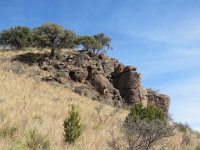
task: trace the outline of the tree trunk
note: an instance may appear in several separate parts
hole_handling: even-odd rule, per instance
[[[52,48],[50,55],[50,59],[53,59],[55,56],[55,48]]]

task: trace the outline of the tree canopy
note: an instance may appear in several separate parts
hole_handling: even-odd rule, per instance
[[[101,33],[97,34],[93,36],[80,36],[77,40],[77,45],[81,45],[82,46],[84,50],[92,51],[96,53],[103,52],[109,49],[112,49],[111,44],[111,38],[107,37],[104,33]]]
[[[29,28],[28,27],[20,26],[16,26],[16,27],[8,29],[9,30],[3,30],[0,34],[0,41],[1,45],[8,45],[13,48],[18,49],[22,49],[31,45],[31,40],[32,40],[31,36],[31,32]]]
[[[55,54],[55,50],[59,49],[60,48],[71,48],[75,47],[75,46],[74,42],[76,38],[76,34],[72,31],[68,30],[66,30],[61,26],[56,24],[50,23],[45,23],[43,25],[33,29],[32,34],[33,32],[33,36],[34,46],[44,48],[51,48],[51,56],[52,58]]]
[[[99,47],[97,48],[97,52],[99,52],[103,50],[112,49],[111,45],[111,41],[112,39],[108,37],[103,33],[99,33],[99,34],[94,35],[94,38],[98,41]]]
[[[74,48],[80,46],[81,46],[83,50],[90,51],[97,53],[104,52],[109,49],[112,49],[111,44],[111,38],[107,37],[104,33],[100,33],[90,36],[87,35],[83,36],[77,36],[75,32],[64,28],[63,26],[53,23],[46,23],[42,25],[31,29],[27,27],[19,26],[14,27],[7,30],[3,30],[0,34],[0,45],[3,45],[8,46],[12,48],[18,49],[22,49],[28,47],[46,48],[50,48],[51,52],[50,57],[54,57],[55,53],[58,49],[67,48]]]

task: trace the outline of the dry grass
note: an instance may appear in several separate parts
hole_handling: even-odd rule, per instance
[[[0,91],[0,116],[1,120],[0,129],[0,136],[1,134],[1,129],[8,125],[11,128],[18,128],[12,135],[7,135],[11,138],[1,138],[0,145],[0,149],[8,149],[14,145],[19,139],[23,139],[26,134],[29,130],[36,129],[42,134],[47,136],[49,140],[51,149],[54,150],[70,149],[97,150],[108,149],[108,142],[111,138],[110,131],[117,132],[118,126],[118,121],[122,119],[126,116],[127,112],[123,110],[121,110],[113,117],[107,120],[105,124],[101,123],[95,108],[99,106],[99,103],[73,93],[62,87],[50,85],[47,83],[36,80],[30,76],[33,70],[37,70],[37,66],[26,68],[26,71],[21,74],[17,74],[11,70],[19,63],[11,63],[10,58],[15,55],[13,52],[5,52],[0,54],[0,84],[1,82]],[[84,130],[80,139],[75,146],[68,148],[68,145],[64,145],[62,137],[63,137],[63,119],[67,116],[72,104],[76,105],[81,115],[81,119],[84,125]],[[115,110],[112,106],[104,105],[102,112],[102,117],[105,117]],[[18,54],[22,52],[17,52]]]
[[[65,88],[57,85],[52,85],[40,81],[40,77],[49,74],[42,71],[36,66],[29,66],[23,65],[18,62],[12,62],[10,61],[12,57],[25,52],[0,52],[0,126],[0,150],[19,149],[27,149],[27,140],[31,141],[30,139],[26,139],[28,134],[35,130],[40,134],[33,135],[41,141],[35,141],[44,144],[50,144],[50,149],[53,150],[107,150],[111,149],[108,143],[112,138],[111,133],[114,133],[116,136],[120,134],[119,129],[119,121],[124,119],[128,112],[125,110],[121,109],[113,116],[108,119],[105,123],[101,122],[96,110],[96,109],[100,104],[97,102],[87,98],[80,96],[69,91]],[[63,143],[63,119],[67,116],[72,104],[77,106],[81,116],[81,119],[84,125],[84,130],[82,135],[74,146],[70,146]],[[112,113],[115,109],[108,105],[102,105],[101,115],[102,119],[106,119],[108,115]],[[177,142],[180,146],[180,137],[178,134],[172,139],[168,139],[166,143],[175,145],[174,149],[181,149],[179,145],[177,148]],[[36,76],[34,72],[38,72]],[[45,137],[42,141],[41,137]]]

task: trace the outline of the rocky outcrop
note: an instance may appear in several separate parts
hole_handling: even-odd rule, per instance
[[[126,104],[130,105],[130,104],[142,102],[145,106],[154,104],[164,110],[164,112],[168,113],[170,103],[170,99],[167,95],[161,94],[155,91],[146,89],[142,86],[141,81],[142,76],[138,71],[137,73],[137,68],[133,66],[126,66],[120,63],[115,59],[107,57],[103,54],[98,55],[91,52],[83,51],[67,51],[59,55],[61,60],[52,60],[45,58],[43,62],[40,62],[40,66],[42,70],[54,72],[54,76],[46,79],[48,81],[51,79],[56,82],[66,85],[72,90],[80,95],[87,96],[93,99],[103,101],[107,103],[117,105]]]
[[[170,104],[170,97],[166,95],[158,93],[158,92],[151,89],[147,89],[147,95],[148,101],[148,105],[153,105],[151,104],[158,106],[156,107],[160,107],[165,113],[168,113]]]

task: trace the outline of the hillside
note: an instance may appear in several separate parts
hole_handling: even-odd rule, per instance
[[[94,98],[76,94],[72,92],[76,84],[72,83],[66,86],[57,82],[47,82],[43,81],[49,77],[54,81],[54,74],[35,64],[29,65],[29,64],[17,61],[13,61],[13,59],[28,52],[25,51],[2,51],[0,54],[0,81],[1,85],[0,90],[0,122],[0,149],[4,150],[11,149],[27,149],[26,144],[30,137],[29,135],[33,130],[37,130],[38,134],[36,138],[39,138],[41,143],[42,142],[50,145],[50,149],[55,150],[69,149],[72,150],[76,149],[85,150],[104,150],[111,149],[109,142],[111,142],[113,138],[121,134],[120,131],[120,122],[124,120],[128,113],[128,111],[122,108],[112,107],[114,106],[99,102]],[[66,145],[63,141],[63,119],[67,116],[72,104],[76,105],[81,115],[81,119],[84,125],[84,131],[77,143],[73,146]],[[169,149],[194,149],[199,141],[196,133],[191,132],[191,143],[187,145],[181,145],[182,137],[180,132],[176,131],[175,135],[163,141],[160,141],[154,149],[161,149],[161,145],[167,145]],[[34,49],[33,53],[38,53],[40,52]],[[78,86],[83,83],[81,81]],[[72,87],[70,90],[69,86]]]

